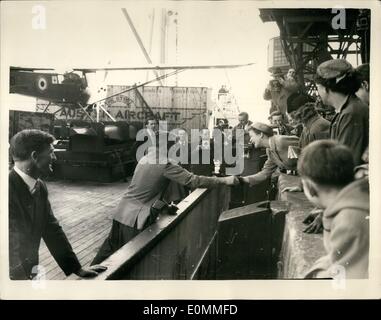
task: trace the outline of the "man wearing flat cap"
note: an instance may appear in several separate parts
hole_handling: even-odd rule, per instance
[[[361,80],[358,73],[349,62],[343,59],[333,59],[325,62],[319,65],[317,69],[316,80],[317,88],[323,104],[334,106],[336,114],[331,123],[330,128],[330,137],[338,142],[347,146],[350,148],[354,157],[355,166],[363,164],[362,156],[368,145],[369,137],[369,108],[355,95],[361,85]]]
[[[252,186],[260,183],[270,178],[275,171],[285,172],[288,170],[296,170],[297,161],[298,145],[299,141],[298,137],[294,136],[274,135],[271,127],[263,123],[256,122],[249,128],[249,132],[252,142],[256,148],[266,148],[266,151],[268,158],[261,171],[253,175],[247,176],[242,178],[243,182],[249,183]]]

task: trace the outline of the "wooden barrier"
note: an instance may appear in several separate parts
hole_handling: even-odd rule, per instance
[[[179,209],[176,216],[163,215],[157,222],[146,229],[125,245],[102,263],[109,269],[90,280],[139,280],[170,279],[174,280],[185,279],[193,279],[202,277],[201,273],[214,273],[210,269],[215,259],[213,252],[217,223],[220,213],[227,209],[230,199],[230,187],[221,186],[213,189],[197,189],[177,205]],[[72,276],[66,279],[80,279],[80,278]],[[211,265],[208,258],[210,257]]]
[[[281,190],[286,187],[290,187],[298,185],[301,182],[299,177],[281,174],[279,178],[278,186],[279,192],[279,199],[289,202],[289,211],[286,218],[280,261],[278,263],[278,278],[283,279],[301,279],[311,267],[317,259],[325,254],[322,234],[308,234],[303,232],[307,225],[302,222],[308,214],[314,207],[305,196],[303,192],[286,192],[282,193]]]
[[[217,261],[217,225],[220,214],[227,209],[230,201],[230,188],[223,186],[213,189],[197,189],[177,205],[179,209],[176,216],[163,215],[157,222],[142,232],[107,259],[103,263],[108,269],[91,280],[155,280],[216,279]],[[285,220],[282,245],[277,265],[278,269],[278,279],[301,279],[316,260],[325,254],[323,243],[322,234],[307,234],[303,232],[306,226],[302,221],[313,208],[302,192],[294,193],[286,192],[280,193],[279,198],[288,203],[287,208],[282,210],[288,210]],[[285,175],[282,174],[279,179],[279,190],[299,183],[298,177]],[[278,235],[282,235],[282,230],[273,231]],[[81,279],[76,276],[71,276],[66,279]],[[277,201],[271,203],[276,210]],[[278,226],[284,226],[282,221]],[[278,241],[276,236],[273,240]]]

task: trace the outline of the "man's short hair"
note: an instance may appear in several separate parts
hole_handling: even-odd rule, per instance
[[[247,112],[243,112],[239,113],[239,116],[244,116],[247,120],[249,116]]]
[[[54,136],[46,132],[40,130],[32,129],[27,129],[19,132],[11,138],[10,143],[10,151],[12,156],[15,161],[23,161],[28,159],[33,151],[41,152],[50,146],[55,140]]]
[[[158,122],[156,118],[152,117],[147,117],[145,121],[145,126],[148,125],[149,121],[155,121],[157,123]]]
[[[354,180],[354,161],[353,156],[349,148],[333,140],[319,140],[311,143],[303,149],[300,157],[298,161],[298,171],[301,177],[307,177],[317,184],[324,186],[342,187],[348,184]]]
[[[369,63],[365,63],[357,67],[356,70],[358,72],[360,80],[363,81],[367,81],[369,84]]]

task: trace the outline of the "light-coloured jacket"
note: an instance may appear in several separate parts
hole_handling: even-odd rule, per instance
[[[155,200],[159,199],[163,191],[171,180],[192,189],[200,187],[213,187],[224,182],[223,178],[198,176],[177,165],[170,162],[166,164],[153,164],[149,162],[150,154],[148,154],[140,159],[136,167],[131,183],[116,209],[114,215],[114,220],[131,227],[136,226],[139,230],[142,229],[150,213],[150,209]]]
[[[324,244],[327,255],[319,259],[307,274],[305,278],[333,278],[335,273],[337,277],[352,279],[363,279],[368,277],[369,249],[369,183],[368,179],[361,179],[351,183],[340,192],[332,205],[325,210],[323,214],[324,240]],[[337,273],[343,271],[346,273],[340,274]]]
[[[285,170],[296,170],[297,160],[296,158],[289,158],[289,146],[293,147],[298,150],[299,138],[296,136],[273,135],[269,140],[269,148],[265,149],[268,157],[261,171],[253,175],[247,177],[249,180],[250,185],[254,185],[266,180],[279,168]]]

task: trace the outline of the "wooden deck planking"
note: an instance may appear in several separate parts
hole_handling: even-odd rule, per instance
[[[54,213],[70,242],[82,265],[87,267],[95,256],[100,246],[110,231],[112,219],[112,209],[116,206],[128,187],[129,183],[123,182],[119,182],[106,184],[85,182],[57,181],[47,182],[51,205]],[[46,275],[46,279],[55,280],[61,280],[66,278],[66,276],[57,264],[47,248],[43,240],[40,247],[40,263],[45,269]]]

